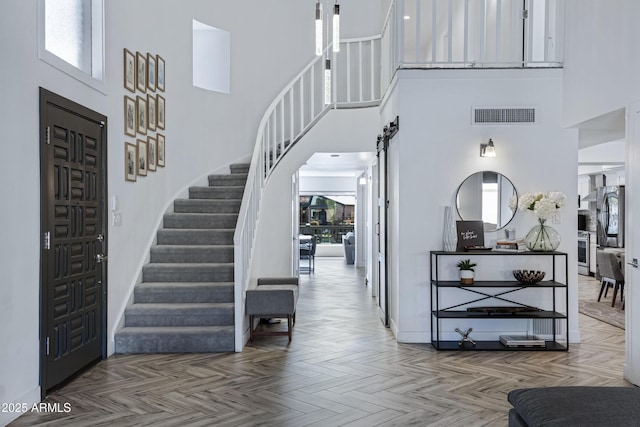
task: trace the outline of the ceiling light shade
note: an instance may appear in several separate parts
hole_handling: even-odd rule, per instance
[[[316,5],[315,22],[316,41],[315,46],[316,44],[316,55],[321,56],[323,52],[323,11],[322,4],[318,1]]]
[[[362,175],[359,179],[359,184],[362,185],[366,185],[367,183],[367,178],[363,176]]]
[[[340,7],[337,3],[334,5],[333,22],[333,52],[339,52],[340,48]]]
[[[483,157],[496,157],[496,153],[495,149],[494,144],[491,138],[490,138],[488,142],[488,144],[481,144],[480,147],[480,156]]]
[[[331,66],[331,62],[329,59],[325,59],[324,82],[324,101],[325,105],[327,104],[331,104],[332,96],[332,81]]]

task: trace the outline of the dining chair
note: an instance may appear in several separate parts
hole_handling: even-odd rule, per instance
[[[620,299],[622,303],[622,309],[624,309],[624,284],[625,278],[617,258],[614,253],[599,250],[596,254],[598,270],[601,282],[601,286],[598,298],[599,302],[604,292],[606,298],[609,287],[613,288],[612,308],[613,306],[614,308],[618,291],[620,292]]]

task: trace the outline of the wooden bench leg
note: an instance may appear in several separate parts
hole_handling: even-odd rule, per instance
[[[289,342],[291,342],[292,336],[292,332],[293,324],[292,319],[293,321],[293,317],[292,315],[288,315],[287,317],[288,327],[288,334]]]

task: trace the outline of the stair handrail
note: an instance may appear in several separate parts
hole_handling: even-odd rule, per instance
[[[236,327],[235,346],[237,351],[242,351],[244,335],[248,328],[244,324],[244,295],[249,283],[248,275],[253,257],[254,241],[263,191],[269,177],[277,165],[288,151],[331,109],[375,105],[381,100],[381,93],[379,65],[381,56],[381,35],[341,41],[341,52],[348,52],[343,55],[333,53],[331,42],[324,50],[322,56],[317,56],[306,65],[277,95],[266,110],[260,121],[234,236],[235,323]],[[355,55],[362,57],[364,49],[371,54],[370,87],[365,88],[351,83],[352,77],[347,76],[344,85],[338,84],[337,70],[341,63],[348,67],[350,50],[353,44]],[[324,103],[324,67],[326,58],[332,60],[332,94],[330,103]],[[339,97],[338,88],[343,87],[347,95]],[[309,76],[308,88],[304,88],[306,76]],[[309,115],[305,116],[307,106],[311,110]],[[356,92],[357,96],[352,98],[350,91]],[[308,100],[305,97],[304,89],[308,90]],[[377,58],[377,66],[374,61],[373,57]],[[296,86],[301,89],[296,92]],[[296,103],[295,96],[300,102]]]

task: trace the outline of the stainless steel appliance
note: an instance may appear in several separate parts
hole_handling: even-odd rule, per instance
[[[597,220],[597,242],[600,247],[611,247],[624,248],[624,226],[625,196],[624,186],[606,186],[597,188],[596,212]]]
[[[585,275],[590,275],[590,236],[589,232],[585,231],[578,231],[578,257],[577,255],[578,263],[578,274]]]

